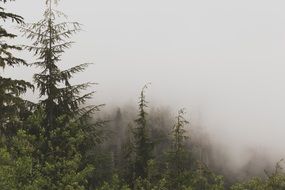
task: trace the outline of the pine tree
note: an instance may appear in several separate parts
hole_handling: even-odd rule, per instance
[[[185,181],[184,180],[186,172],[191,168],[189,167],[191,163],[189,163],[190,157],[190,153],[187,149],[186,144],[186,140],[188,137],[186,134],[186,130],[185,128],[189,123],[184,117],[185,112],[184,109],[180,109],[176,118],[176,122],[173,126],[172,133],[172,145],[171,149],[168,153],[168,161],[167,165],[168,167],[167,176],[169,185],[171,188],[175,188],[179,189],[183,186]]]
[[[134,173],[135,174],[134,168],[135,158],[134,146],[133,131],[133,127],[130,123],[129,125],[125,135],[125,140],[122,144],[121,154],[122,160],[120,163],[120,167],[119,172],[120,176],[133,188],[133,187],[135,179]]]
[[[137,177],[146,178],[148,174],[147,167],[148,169],[148,163],[152,158],[153,143],[151,141],[149,135],[149,129],[147,123],[147,111],[146,113],[147,102],[145,96],[145,91],[149,85],[145,85],[142,90],[140,95],[139,104],[139,113],[138,117],[135,121],[137,125],[137,126],[134,130],[134,138],[135,158],[135,176]]]
[[[33,41],[32,45],[25,46],[27,50],[32,51],[38,60],[32,64],[41,68],[42,72],[34,75],[34,80],[39,90],[41,101],[40,101],[38,110],[41,122],[36,124],[31,123],[31,129],[36,135],[38,139],[37,143],[39,147],[38,155],[41,166],[41,171],[47,179],[46,189],[84,189],[86,186],[87,176],[92,169],[84,159],[87,151],[85,145],[93,141],[98,141],[95,126],[98,124],[89,123],[89,118],[94,112],[99,110],[100,106],[84,106],[84,103],[92,96],[93,92],[82,95],[80,93],[93,83],[87,83],[76,85],[71,85],[70,80],[75,73],[82,72],[90,64],[82,64],[63,71],[59,67],[63,53],[73,44],[69,39],[80,30],[80,24],[76,22],[57,22],[67,18],[62,12],[52,9],[56,3],[51,0],[47,0],[43,19],[36,23],[21,25],[21,30],[25,36]]]
[[[173,128],[172,135],[173,133],[173,145],[172,150],[173,158],[174,158],[172,163],[175,171],[176,175],[180,175],[183,171],[185,167],[184,167],[183,163],[186,157],[185,156],[185,152],[187,155],[187,151],[185,147],[185,140],[188,138],[185,133],[186,133],[185,126],[189,124],[189,123],[184,117],[184,109],[180,109],[178,112],[178,116],[176,117],[177,121]]]
[[[58,117],[62,115],[62,113],[71,117],[83,116],[99,108],[95,106],[80,108],[80,105],[84,104],[86,100],[92,96],[93,92],[80,96],[81,91],[88,87],[93,83],[87,83],[76,85],[71,85],[69,81],[73,76],[76,73],[84,71],[89,64],[82,64],[63,71],[59,69],[58,63],[60,63],[62,54],[64,53],[66,49],[70,48],[73,42],[68,40],[72,35],[80,31],[80,24],[76,22],[63,22],[57,23],[56,21],[63,17],[67,17],[61,12],[57,11],[52,8],[52,0],[47,0],[47,8],[44,14],[44,19],[34,24],[27,24],[21,28],[26,37],[34,41],[32,46],[26,46],[26,48],[37,56],[38,61],[32,64],[43,69],[42,72],[34,75],[34,79],[40,92],[40,97],[48,97],[40,102],[46,113],[46,119],[45,124],[48,129],[52,128]]]
[[[25,117],[27,117],[26,113],[28,112],[27,106],[29,102],[24,100],[19,96],[25,93],[28,89],[33,87],[31,84],[23,80],[18,80],[7,78],[0,74],[0,133],[7,135],[12,135],[16,133],[17,127]],[[24,59],[18,58],[13,55],[14,51],[20,51],[21,47],[14,45],[9,44],[7,41],[9,39],[13,39],[17,37],[15,34],[8,32],[1,24],[0,29],[0,68],[4,69],[7,67],[13,67],[17,65],[27,65]],[[0,9],[0,17],[3,22],[10,21],[14,22],[21,25],[24,21],[23,17],[13,13],[7,12],[1,4]],[[0,3],[7,3],[7,0],[0,0]]]

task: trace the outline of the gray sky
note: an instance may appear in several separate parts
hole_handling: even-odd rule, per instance
[[[88,71],[78,77],[80,81],[92,81],[100,83],[96,88],[98,92],[95,97],[96,103],[105,103],[111,105],[120,105],[130,102],[136,102],[141,87],[148,82],[152,82],[152,87],[147,91],[148,98],[152,103],[160,105],[168,105],[176,109],[185,106],[193,118],[200,118],[199,122],[209,128],[218,141],[224,142],[238,149],[244,144],[253,144],[257,146],[266,146],[277,151],[277,157],[285,155],[284,139],[285,125],[285,52],[285,0],[279,0],[172,0],[90,0],[62,0],[59,7],[68,15],[72,21],[78,21],[83,24],[84,31],[74,38],[77,43],[66,54],[64,62],[73,65],[90,61],[95,63]],[[19,0],[11,5],[11,9],[15,10],[23,15],[28,23],[38,20],[42,13],[44,2],[39,0]],[[30,72],[20,70],[11,73],[16,76],[30,77]]]

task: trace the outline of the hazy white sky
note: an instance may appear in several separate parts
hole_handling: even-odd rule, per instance
[[[87,62],[95,63],[90,69],[79,77],[80,81],[93,81],[101,84],[97,87],[96,103],[116,104],[120,105],[130,101],[135,103],[140,89],[146,82],[152,82],[152,86],[148,91],[148,98],[152,103],[169,105],[175,108],[185,107],[194,115],[200,115],[203,125],[213,129],[212,134],[223,134],[223,138],[233,144],[240,142],[241,138],[243,143],[251,143],[276,149],[284,151],[285,105],[285,4],[285,0],[147,0],[62,0],[58,9],[64,10],[72,21],[78,21],[83,24],[84,31],[74,38],[77,43],[65,56],[64,62],[71,65]],[[28,23],[38,20],[42,13],[44,5],[43,0],[18,0],[9,7],[23,15]],[[30,73],[22,71],[14,71],[13,75],[28,77]]]

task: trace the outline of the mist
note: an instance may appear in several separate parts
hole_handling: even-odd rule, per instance
[[[252,152],[260,152],[272,164],[285,157],[284,140],[285,124],[285,87],[283,83],[285,81],[284,68],[285,56],[284,52],[285,46],[284,1],[246,0],[235,1],[217,0],[189,1],[152,0],[138,1],[124,0],[120,1],[112,0],[97,1],[85,0],[83,1],[62,1],[58,9],[64,8],[71,20],[76,20],[83,24],[83,31],[73,40],[77,42],[62,59],[70,66],[86,62],[95,63],[83,75],[79,76],[75,82],[89,81],[100,83],[93,87],[97,92],[93,102],[100,104],[105,102],[107,111],[113,107],[122,107],[127,104],[135,105],[141,88],[146,82],[152,82],[151,86],[147,93],[147,98],[150,103],[151,107],[166,106],[175,112],[179,108],[185,107],[191,124],[191,128],[202,127],[210,138],[213,147],[218,149],[216,154],[218,161],[222,156],[226,162],[220,163],[229,166],[236,166],[231,170],[242,169],[252,158]],[[9,5],[11,10],[15,10],[25,18],[27,22],[33,22],[35,17],[40,18],[42,10],[34,10],[33,7],[44,7],[44,3],[36,0],[17,2],[22,10],[17,10],[13,4]],[[16,70],[6,71],[9,76],[25,78],[31,80],[32,76],[20,69]],[[29,56],[25,55],[27,60],[31,60]]]

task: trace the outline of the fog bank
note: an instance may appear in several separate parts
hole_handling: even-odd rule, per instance
[[[283,9],[285,2],[280,0],[274,1],[257,0],[247,1],[243,0],[237,1],[217,0],[189,1],[152,0],[138,1],[124,0],[120,1],[112,0],[97,1],[91,0],[83,1],[62,1],[59,6],[71,19],[82,23],[85,30],[75,37],[76,44],[63,58],[64,62],[71,66],[79,63],[90,62],[96,63],[73,82],[91,81],[100,83],[93,89],[97,91],[93,101],[99,104],[105,103],[110,107],[136,103],[141,87],[148,82],[152,83],[151,87],[147,92],[147,98],[152,106],[162,105],[169,106],[173,111],[185,106],[193,128],[201,125],[209,136],[214,146],[219,148],[217,155],[224,155],[226,165],[234,165],[242,169],[252,156],[250,152],[255,151],[273,162],[285,157],[285,140],[284,136],[285,128],[285,88],[284,84],[285,40],[285,13]],[[39,19],[43,8],[43,2],[36,0],[20,1],[13,3],[8,7],[24,16],[27,22],[32,22]],[[5,74],[18,78],[26,78],[31,80],[33,68],[9,71]],[[27,43],[22,38],[19,43]],[[26,60],[32,60],[27,55]]]

